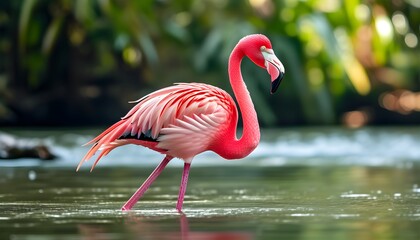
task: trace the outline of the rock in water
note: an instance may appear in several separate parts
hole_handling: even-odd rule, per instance
[[[0,159],[7,159],[30,158],[38,158],[42,160],[52,160],[57,157],[53,154],[52,154],[48,147],[42,143],[43,142],[39,139],[23,138],[19,138],[15,136],[2,132],[0,132]]]

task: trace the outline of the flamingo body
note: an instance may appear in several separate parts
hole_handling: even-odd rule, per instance
[[[79,164],[93,156],[96,151],[102,151],[94,165],[104,156],[117,147],[128,144],[135,144],[147,147],[158,152],[182,159],[187,162],[191,162],[192,158],[198,154],[209,149],[221,136],[231,121],[237,122],[237,111],[235,103],[229,94],[221,89],[207,84],[197,83],[180,83],[152,93],[136,101],[136,105],[118,122],[88,143],[94,145]]]
[[[77,166],[77,170],[98,151],[101,151],[91,169],[92,170],[101,158],[117,147],[129,144],[134,144],[146,147],[166,155],[161,163],[122,208],[129,211],[173,158],[180,158],[185,162],[178,200],[177,209],[181,212],[191,162],[194,156],[208,150],[213,151],[227,159],[234,159],[243,158],[253,151],[258,144],[260,139],[259,127],[255,110],[240,71],[240,64],[243,57],[247,56],[260,67],[266,68],[271,77],[272,85],[272,93],[276,90],[284,74],[284,68],[271,49],[271,44],[265,36],[257,34],[243,38],[234,49],[229,59],[229,75],[231,84],[240,109],[243,121],[243,135],[238,139],[236,135],[238,112],[235,101],[228,93],[221,89],[207,84],[199,83],[181,83],[158,90],[134,102],[136,105],[119,121],[86,144],[94,144]]]

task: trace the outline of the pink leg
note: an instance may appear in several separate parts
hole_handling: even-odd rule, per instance
[[[184,167],[182,177],[179,193],[178,201],[176,207],[176,209],[180,212],[182,212],[182,208],[184,197],[185,194],[188,181],[189,172],[191,164],[189,163],[184,163]]]
[[[180,218],[180,222],[181,238],[183,240],[189,240],[189,225],[188,220],[185,214],[181,213]]]
[[[151,174],[140,187],[132,196],[123,206],[121,210],[125,211],[127,210],[131,210],[132,208],[142,196],[145,192],[160,174],[169,162],[173,157],[167,155]]]

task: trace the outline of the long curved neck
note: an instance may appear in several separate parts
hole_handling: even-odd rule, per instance
[[[255,149],[259,142],[260,138],[260,131],[258,123],[257,115],[248,90],[243,80],[240,68],[241,63],[244,53],[239,45],[237,45],[231,54],[229,60],[228,70],[230,81],[234,94],[239,106],[239,110],[241,114],[243,123],[243,132],[241,137],[237,140],[237,119],[232,119],[223,145],[225,149],[229,149],[224,153],[220,155],[228,159],[235,159],[244,157],[251,153]]]

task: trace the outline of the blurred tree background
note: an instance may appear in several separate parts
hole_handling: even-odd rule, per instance
[[[269,77],[265,71],[244,60],[242,66],[243,74],[256,106],[261,124],[265,127],[318,124],[342,124],[352,127],[381,124],[420,124],[420,53],[419,42],[420,20],[420,0],[249,0],[245,1],[203,0],[137,0],[16,0],[0,1],[0,126],[75,126],[108,124],[116,121],[132,107],[127,101],[135,100],[152,91],[179,82],[206,82],[231,91],[227,74],[227,61],[231,50],[240,38],[250,33],[264,33],[271,39],[275,52],[286,68],[286,76],[277,94],[269,95]]]

